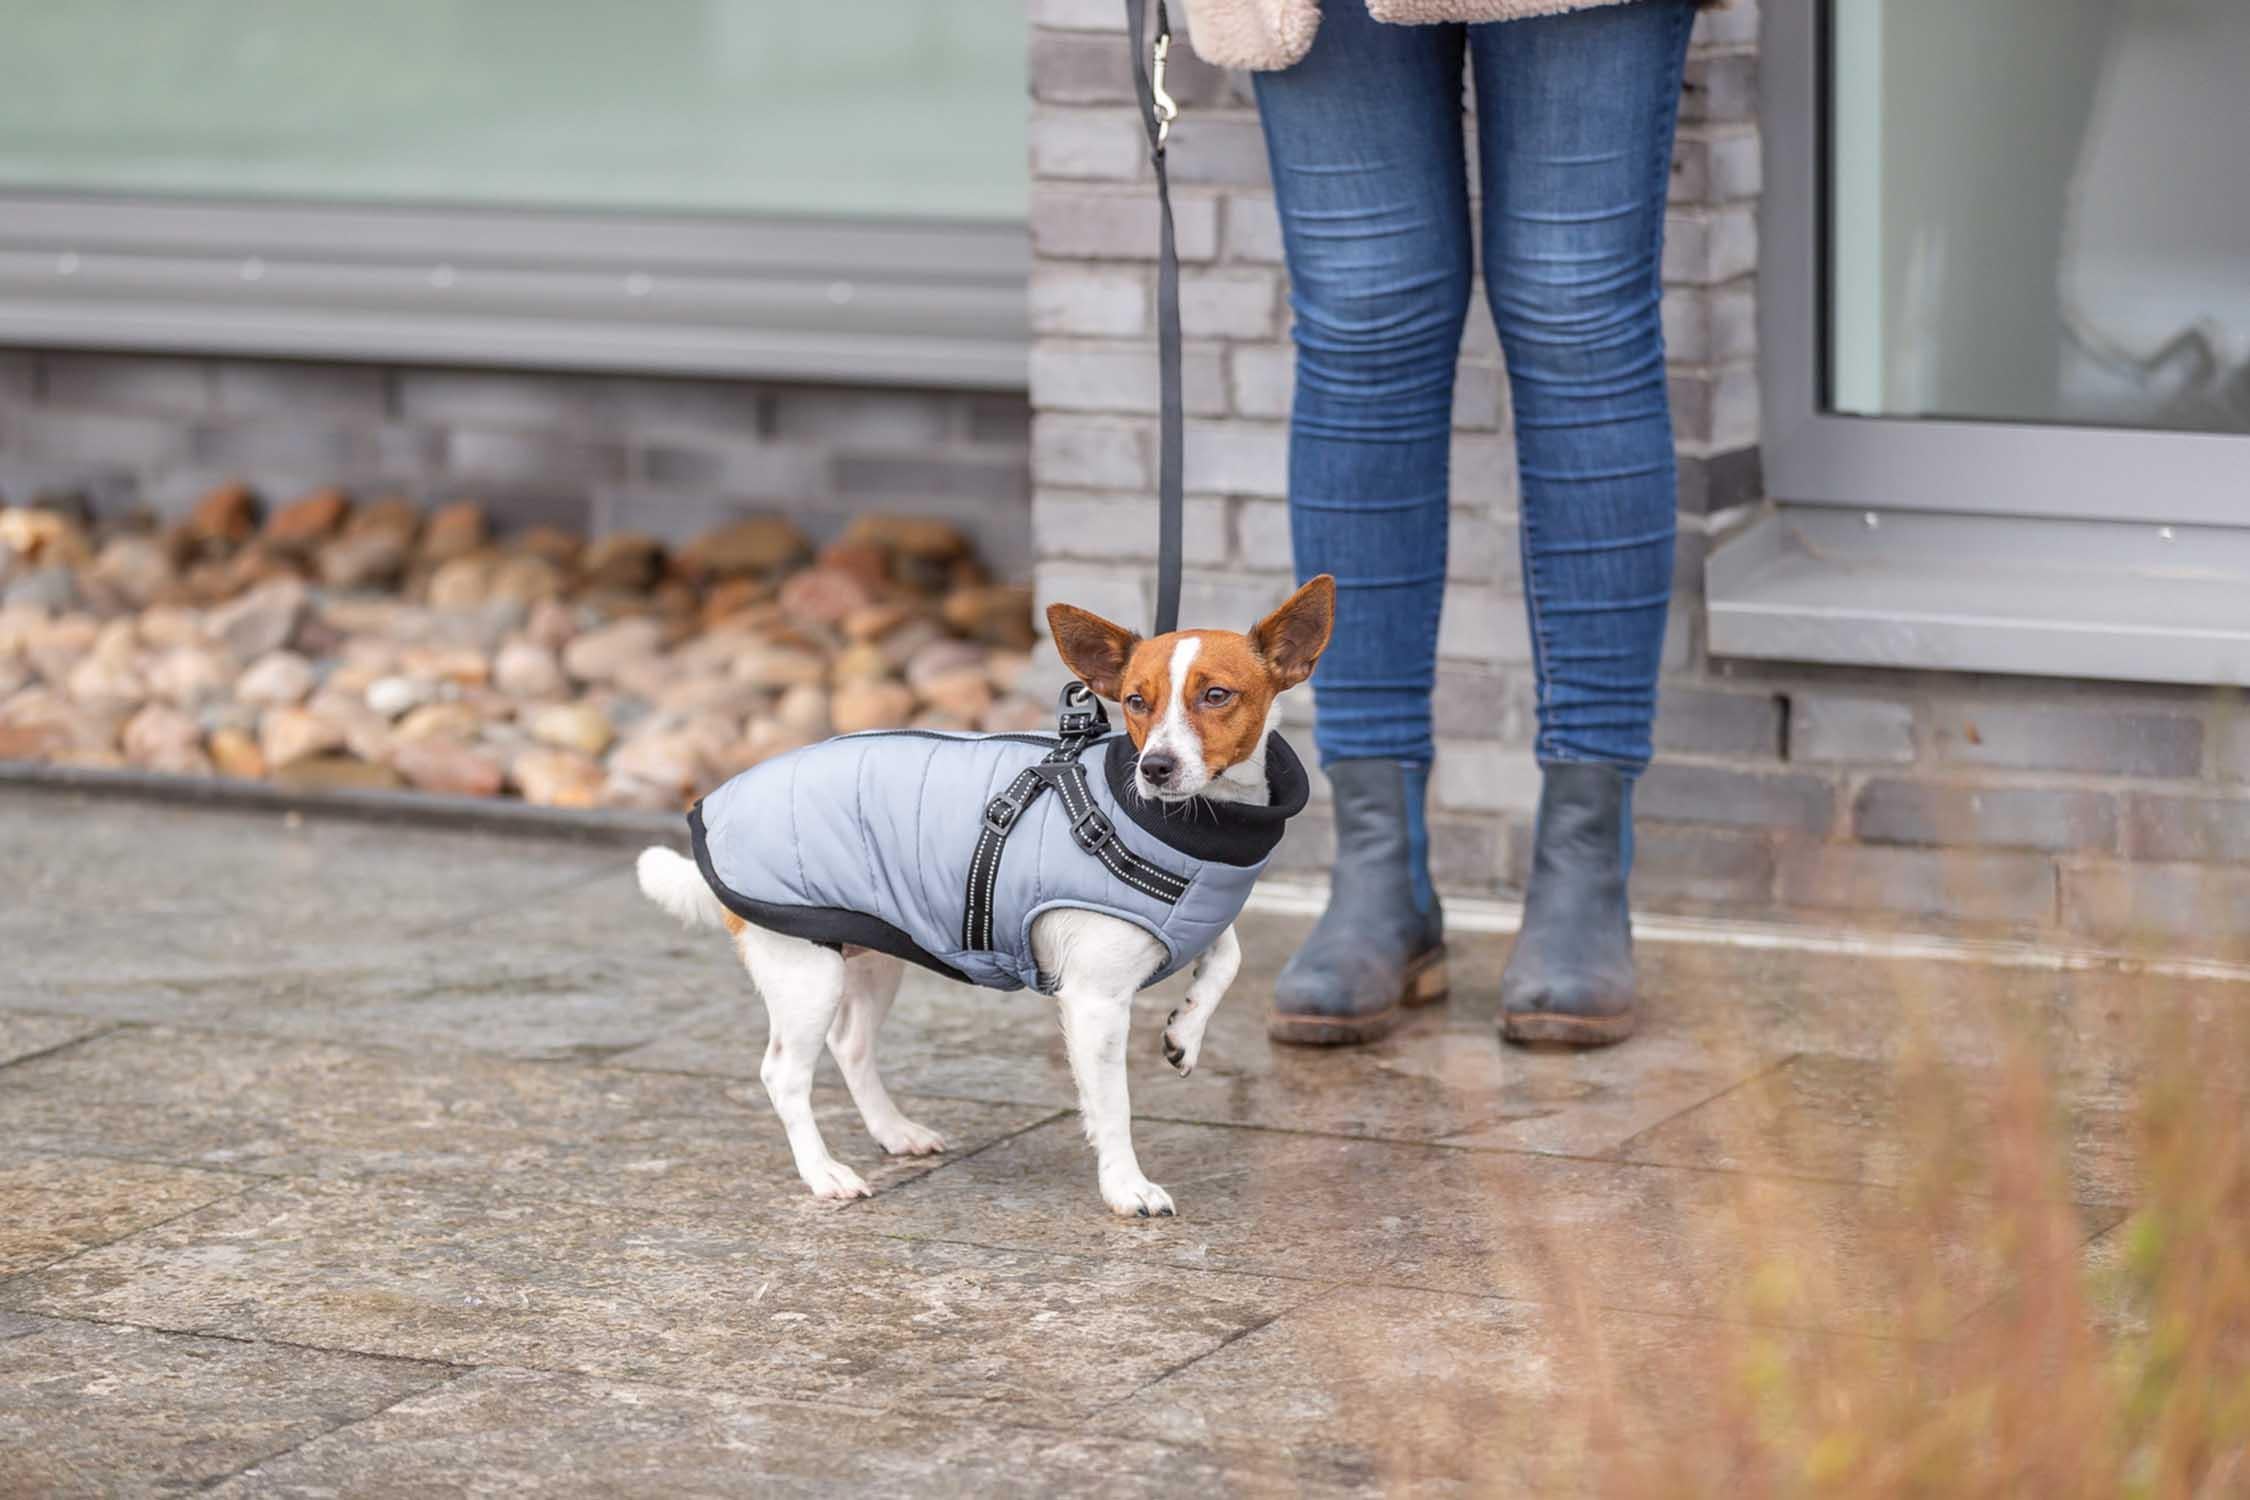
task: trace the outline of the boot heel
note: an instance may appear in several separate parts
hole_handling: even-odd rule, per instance
[[[1444,949],[1441,945],[1416,958],[1409,968],[1400,1003],[1411,1008],[1421,1008],[1445,1002],[1449,996],[1449,983]]]

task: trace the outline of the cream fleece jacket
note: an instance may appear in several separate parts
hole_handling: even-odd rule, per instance
[[[1190,42],[1198,57],[1217,66],[1260,71],[1284,69],[1302,58],[1310,47],[1320,19],[1319,0],[1184,0]],[[1502,21],[1623,3],[1627,0],[1368,0],[1370,14],[1379,21],[1401,24]]]

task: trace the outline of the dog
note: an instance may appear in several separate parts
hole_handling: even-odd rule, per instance
[[[1163,1030],[1163,1055],[1182,1077],[1195,1069],[1207,1028],[1241,964],[1232,919],[1288,814],[1304,804],[1306,775],[1276,731],[1281,695],[1309,678],[1334,626],[1335,581],[1317,576],[1247,632],[1190,629],[1148,638],[1079,608],[1056,604],[1046,614],[1061,661],[1093,694],[1122,708],[1125,735],[1096,741],[1111,763],[1101,789],[1055,752],[1018,779],[1061,786],[1039,813],[1090,853],[1078,860],[1064,838],[1018,853],[1013,880],[1032,866],[1066,865],[1104,883],[1105,898],[1047,894],[1023,918],[1022,980],[987,953],[910,941],[914,931],[939,932],[942,920],[872,912],[872,897],[839,911],[834,882],[807,896],[806,851],[787,842],[817,836],[849,845],[846,886],[912,890],[926,858],[914,846],[923,821],[969,799],[930,795],[929,777],[970,757],[1040,749],[993,743],[1033,736],[949,736],[925,732],[844,736],[752,769],[691,812],[697,859],[653,846],[637,862],[638,885],[650,900],[685,925],[724,927],[767,1007],[770,1035],[759,1076],[786,1130],[797,1171],[815,1197],[844,1201],[870,1195],[863,1178],[832,1155],[813,1116],[810,1094],[819,1051],[825,1042],[869,1132],[888,1154],[918,1156],[943,1152],[945,1139],[900,1111],[879,1076],[874,1049],[909,957],[944,972],[1003,986],[1029,982],[1055,997],[1103,1202],[1119,1216],[1173,1216],[1174,1200],[1143,1173],[1131,1136],[1125,1057],[1132,996],[1156,977],[1192,965],[1192,983]],[[1149,898],[1171,892],[1156,864],[1184,862],[1218,894],[1176,920]],[[795,905],[747,893],[751,880],[722,870],[775,866]],[[993,892],[1008,844],[978,844],[970,886]],[[1009,789],[983,809],[982,828],[1035,822]],[[921,787],[874,786],[887,757],[923,778]],[[704,814],[724,793],[728,849],[718,848]],[[1002,775],[974,761],[978,797]],[[850,831],[835,831],[837,805],[854,798]],[[1095,792],[1109,796],[1110,817],[1094,808]],[[861,842],[876,873],[861,874]],[[1197,865],[1179,847],[1212,857]]]

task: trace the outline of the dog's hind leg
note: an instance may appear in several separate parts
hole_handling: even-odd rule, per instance
[[[845,959],[841,1005],[827,1036],[828,1047],[871,1135],[892,1155],[930,1155],[946,1149],[943,1136],[907,1118],[896,1106],[878,1072],[875,1059],[876,1038],[897,994],[903,974],[903,962],[886,954],[862,951]]]
[[[745,924],[736,938],[744,961],[767,1007],[770,1035],[759,1075],[787,1134],[796,1167],[808,1187],[820,1198],[849,1199],[870,1195],[864,1180],[830,1154],[812,1113],[811,1088],[820,1050],[841,1005],[845,983],[844,960],[839,951]]]

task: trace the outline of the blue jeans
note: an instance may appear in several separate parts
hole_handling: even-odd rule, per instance
[[[1659,265],[1677,101],[1693,9],[1681,0],[1646,0],[1499,24],[1404,26],[1373,22],[1360,0],[1326,0],[1314,47],[1297,66],[1255,77],[1292,285],[1297,361],[1289,472],[1294,563],[1300,578],[1330,571],[1340,583],[1337,627],[1314,677],[1320,759],[1383,757],[1427,765],[1433,755],[1431,702],[1446,563],[1453,377],[1472,285],[1471,211],[1462,134],[1464,60],[1475,85],[1486,291],[1510,376],[1521,490],[1520,540],[1531,653],[1538,681],[1538,760],[1608,762],[1635,774],[1648,763],[1673,566],[1676,478],[1661,327]]]

